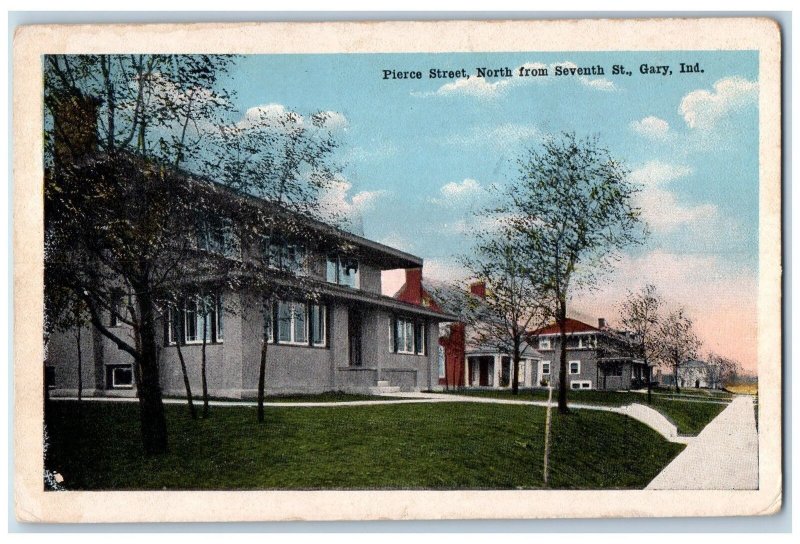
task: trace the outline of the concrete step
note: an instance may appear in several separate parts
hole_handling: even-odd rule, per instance
[[[391,393],[396,393],[400,391],[400,387],[397,386],[379,385],[374,387],[370,387],[369,390],[370,394],[378,395],[382,394]]]
[[[387,380],[378,380],[376,385],[378,386],[376,387],[388,387],[390,386],[390,382]]]

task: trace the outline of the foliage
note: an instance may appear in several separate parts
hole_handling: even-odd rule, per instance
[[[462,259],[473,278],[485,285],[485,298],[472,297],[468,300],[474,311],[468,314],[468,322],[473,332],[471,342],[479,346],[489,346],[511,356],[513,362],[512,381],[512,391],[517,394],[519,386],[519,364],[528,346],[526,339],[528,330],[543,324],[547,310],[539,303],[539,291],[527,273],[529,266],[525,256],[515,251],[515,247],[504,239],[498,239],[479,233],[472,254]]]
[[[569,298],[575,289],[593,287],[619,258],[623,249],[642,240],[645,233],[640,218],[640,210],[632,201],[639,188],[629,181],[627,169],[593,138],[580,139],[574,133],[567,133],[549,138],[539,148],[532,148],[518,160],[519,180],[506,189],[504,201],[494,212],[504,226],[498,236],[509,239],[514,245],[516,254],[525,256],[532,284],[537,286],[538,300],[546,310],[546,316],[560,324],[561,333],[559,411],[567,412],[567,399],[565,323]]]

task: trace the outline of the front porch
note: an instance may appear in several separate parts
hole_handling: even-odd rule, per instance
[[[512,388],[513,364],[510,356],[505,355],[499,354],[489,354],[467,355],[465,369],[466,387],[507,388]],[[533,365],[531,359],[523,358],[519,364],[519,387],[531,387],[533,382]]]

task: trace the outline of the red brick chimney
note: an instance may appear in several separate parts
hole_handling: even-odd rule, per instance
[[[470,293],[485,300],[486,292],[486,287],[485,282],[481,281],[477,281],[470,284]]]
[[[408,269],[405,269],[406,280],[403,295],[403,301],[420,305],[422,302],[422,287],[421,283],[422,279],[422,268],[412,268]]]

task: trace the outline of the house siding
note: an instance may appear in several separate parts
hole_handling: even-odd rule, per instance
[[[374,307],[358,307],[362,314],[362,366],[350,367],[348,328],[350,305],[341,301],[331,300],[326,302],[328,308],[327,347],[296,346],[271,343],[267,346],[266,394],[315,393],[327,391],[365,392],[379,380],[386,380],[405,391],[430,389],[436,360],[437,323],[426,321],[426,355],[411,355],[392,353],[391,325],[394,312]],[[230,311],[224,314],[224,340],[219,344],[206,344],[207,383],[210,396],[230,398],[255,398],[257,394],[263,324],[259,298],[252,293],[224,293],[223,300]],[[97,395],[135,396],[135,388],[105,391],[105,366],[117,364],[132,364],[133,358],[99,333],[86,326],[82,334],[84,391],[86,396]],[[47,365],[55,367],[56,381],[53,395],[74,395],[77,390],[77,354],[73,331],[54,334],[48,345]],[[159,326],[159,362],[162,390],[165,395],[181,397],[186,396],[177,346],[164,344],[163,326]],[[202,395],[201,360],[202,345],[181,345],[193,395]],[[116,332],[124,332],[124,327],[118,327]],[[100,347],[94,346],[97,339]]]

